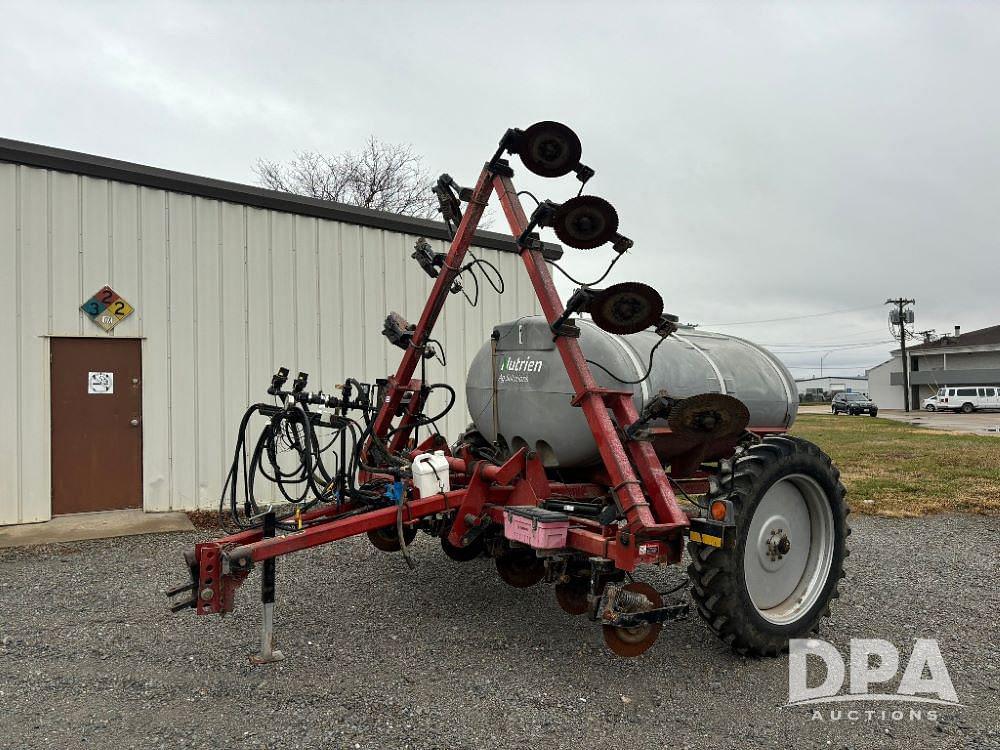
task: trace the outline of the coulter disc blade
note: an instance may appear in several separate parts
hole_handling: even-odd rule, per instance
[[[612,652],[623,657],[632,657],[640,655],[653,645],[662,630],[662,623],[652,623],[633,628],[622,628],[609,625],[602,626],[605,643]],[[647,583],[639,582],[633,582],[624,587],[626,591],[631,591],[644,595],[651,603],[654,609],[664,606],[662,598],[656,590]]]

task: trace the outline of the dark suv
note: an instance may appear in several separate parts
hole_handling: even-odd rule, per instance
[[[853,416],[863,413],[867,413],[874,417],[877,415],[878,409],[877,405],[867,396],[859,393],[839,393],[833,399],[831,405],[831,409],[834,414],[847,413]]]

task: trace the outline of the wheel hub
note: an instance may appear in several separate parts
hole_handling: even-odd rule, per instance
[[[785,565],[792,548],[791,540],[793,534],[799,531],[796,527],[795,519],[790,519],[784,514],[769,514],[767,518],[762,520],[756,539],[756,561],[760,567],[769,572],[773,573]]]
[[[767,549],[767,554],[770,560],[774,562],[780,560],[789,553],[791,546],[789,538],[783,529],[771,529],[771,534],[766,543]]]
[[[562,157],[564,150],[563,144],[558,140],[553,138],[549,138],[542,141],[539,145],[538,152],[543,161],[551,162],[557,160]]]
[[[820,595],[826,582],[832,557],[833,518],[823,490],[812,478],[802,475],[790,475],[780,480],[769,488],[755,510],[746,539],[744,570],[747,590],[754,605],[765,619],[778,624],[793,622],[807,612]]]

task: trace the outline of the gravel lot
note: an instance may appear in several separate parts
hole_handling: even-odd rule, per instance
[[[548,586],[520,591],[504,587],[485,558],[462,566],[442,557],[435,540],[420,536],[416,545],[417,571],[357,540],[299,554],[279,562],[277,621],[279,644],[290,658],[278,665],[251,668],[246,657],[258,639],[258,575],[241,589],[236,613],[225,619],[168,614],[161,592],[184,577],[179,552],[198,535],[163,535],[0,551],[0,748],[385,748],[564,748],[785,747],[792,738],[799,747],[1000,747],[1000,600],[997,585],[1000,520],[961,516],[902,521],[856,516],[846,591],[823,635],[845,650],[850,637],[887,638],[907,650],[914,637],[937,637],[964,708],[942,708],[937,721],[815,721],[806,708],[781,708],[787,699],[787,661],[737,658],[718,642],[697,617],[667,626],[655,647],[637,660],[619,660],[605,651],[598,627],[560,611]],[[662,584],[679,578],[681,567],[657,574]],[[864,708],[910,707],[868,703]]]

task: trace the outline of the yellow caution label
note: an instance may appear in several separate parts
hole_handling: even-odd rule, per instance
[[[721,548],[723,541],[721,537],[711,535],[707,534],[700,534],[700,540],[703,544],[719,548]]]
[[[723,538],[716,536],[707,534],[690,529],[689,538],[693,541],[701,543],[710,546],[721,548],[723,543]]]

